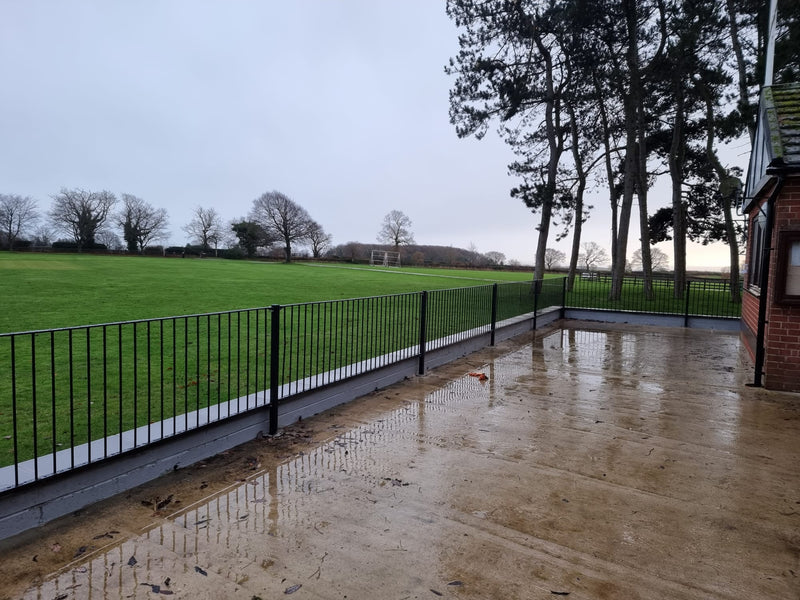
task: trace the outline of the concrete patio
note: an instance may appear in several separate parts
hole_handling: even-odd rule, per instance
[[[735,333],[567,322],[558,327],[504,343],[292,426],[276,437],[261,439],[0,544],[0,598],[68,599],[73,598],[274,598],[515,598],[705,599],[800,598],[800,396],[746,387],[753,370]]]

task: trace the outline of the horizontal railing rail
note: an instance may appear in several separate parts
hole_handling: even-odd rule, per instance
[[[609,302],[601,281],[576,281],[575,289],[567,294],[564,277],[532,282],[517,282],[372,297],[296,304],[44,330],[0,334],[0,490],[20,486],[164,440],[249,411],[269,410],[271,432],[276,431],[281,404],[302,394],[408,360],[417,360],[419,373],[425,372],[426,353],[482,334],[493,344],[497,325],[531,317],[535,329],[537,315],[549,310],[575,306],[622,310],[674,310],[674,302]],[[698,309],[733,316],[720,296],[725,292],[709,286],[695,292],[695,281],[690,292],[709,296]]]

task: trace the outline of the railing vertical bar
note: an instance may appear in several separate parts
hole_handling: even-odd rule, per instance
[[[160,400],[160,439],[164,439],[165,404],[164,377],[164,319],[159,319],[159,356],[160,370],[159,374]]]
[[[217,314],[217,365],[216,372],[217,394],[217,420],[220,420],[220,413],[222,401],[221,390],[222,368],[222,339],[221,335],[222,323],[222,318],[221,314]]]
[[[123,453],[123,366],[123,333],[122,324],[119,324],[117,329],[118,333],[118,415],[119,453]]]
[[[174,317],[172,320],[172,349],[171,351],[172,359],[172,422],[173,428],[172,435],[178,434],[177,433],[178,409],[177,408],[177,364],[177,321]]]
[[[183,409],[184,425],[184,432],[188,430],[188,405],[189,371],[188,359],[189,345],[188,341],[189,323],[188,317],[184,317],[183,322],[184,337],[183,358],[183,386],[184,405]]]
[[[71,328],[68,332],[68,353],[69,375],[69,393],[70,415],[69,419],[70,427],[70,467],[75,468],[75,451],[74,428],[74,382],[73,351],[73,331]]]
[[[103,458],[108,457],[108,374],[107,335],[107,326],[104,325],[102,329],[102,352],[103,374]]]
[[[303,381],[303,391],[306,391],[306,377],[312,374],[306,370],[307,366],[306,361],[308,353],[314,350],[308,344],[308,336],[309,332],[308,319],[308,312],[309,308],[308,305],[304,305],[302,309],[303,319],[303,327],[302,338],[303,342],[302,363],[301,371],[297,378]],[[310,362],[308,366],[310,367]]]
[[[237,352],[236,373],[236,394],[237,398],[236,402],[237,408],[237,413],[241,412],[241,379],[240,375],[241,371],[241,312],[237,312],[236,315],[237,320],[236,343]]]
[[[685,290],[685,299],[684,322],[684,327],[688,327],[689,325],[690,296],[691,281],[686,281]]]
[[[211,324],[211,316],[210,314],[206,316],[206,368],[206,424],[211,423],[211,418],[210,414],[211,410],[211,394],[212,382],[211,359],[211,337],[212,333]]]
[[[19,487],[19,467],[20,461],[18,443],[18,428],[17,405],[17,387],[16,364],[16,335],[11,335],[10,340],[11,364],[11,389],[12,411],[12,442],[14,458],[14,469],[15,487]]]
[[[259,368],[259,349],[260,327],[259,310],[255,310],[255,354],[254,369],[255,373],[254,378],[254,407],[258,406],[258,396],[259,386],[258,382]]]
[[[231,406],[230,401],[232,400],[231,393],[231,368],[232,358],[231,353],[232,349],[231,330],[231,314],[228,312],[227,319],[227,378],[226,376],[227,384],[227,399],[229,403],[227,404],[228,408],[228,415],[230,415],[230,408]]]
[[[147,408],[146,412],[147,416],[147,437],[148,445],[152,440],[151,424],[152,422],[152,354],[151,345],[152,341],[151,330],[151,321],[147,321],[146,335],[147,345],[147,355],[146,353],[147,366],[146,370],[147,382],[146,386],[147,390]]]
[[[262,397],[263,399],[263,406],[268,405],[269,371],[269,326],[268,309],[262,309],[264,315],[263,322],[263,336],[264,350],[263,371],[264,389]]]
[[[86,327],[86,370],[87,392],[86,396],[87,424],[87,446],[88,462],[92,463],[92,432],[91,428],[92,420],[92,401],[91,378],[91,351],[90,336],[91,330]]]
[[[270,307],[271,313],[270,354],[270,394],[269,417],[269,434],[273,435],[277,433],[278,421],[278,384],[279,354],[280,310],[280,305],[273,305]]]
[[[30,338],[31,342],[31,385],[32,415],[33,429],[32,433],[33,439],[33,451],[34,479],[39,481],[38,440],[38,414],[37,391],[36,362],[36,347],[35,334],[31,334]]]
[[[491,328],[490,343],[491,347],[495,345],[496,333],[498,302],[498,284],[494,283],[492,286],[492,290],[490,314]]]
[[[246,311],[246,325],[247,329],[246,340],[246,366],[245,373],[246,371],[245,383],[246,381],[245,390],[245,409],[249,408],[250,375],[250,364],[251,356],[250,358],[251,336],[251,326],[250,319],[251,311]]]
[[[132,359],[133,383],[133,444],[134,448],[138,447],[138,397],[139,393],[138,386],[138,332],[137,323],[134,321],[132,334],[133,338],[133,355]]]
[[[419,332],[419,354],[418,373],[422,376],[425,372],[426,336],[427,332],[426,328],[428,291],[422,291],[420,297],[420,309]]]
[[[193,319],[195,328],[195,377],[194,381],[196,405],[195,408],[195,429],[199,424],[200,419],[201,401],[201,341],[200,337],[201,321],[201,317],[198,316]]]
[[[52,470],[54,475],[57,471],[57,430],[56,377],[55,354],[55,334],[52,330],[49,337],[50,341],[50,360],[51,372],[50,376],[51,394],[51,417],[52,439]]]

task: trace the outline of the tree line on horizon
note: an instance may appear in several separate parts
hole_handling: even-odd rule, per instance
[[[634,205],[639,208],[640,248],[645,295],[652,298],[653,243],[672,239],[675,295],[682,296],[686,281],[686,240],[729,244],[732,299],[738,301],[740,247],[743,229],[733,213],[741,188],[741,171],[721,163],[718,146],[747,133],[753,142],[759,83],[763,82],[769,3],[752,0],[533,0],[447,0],[447,13],[458,29],[459,50],[444,70],[454,78],[450,93],[450,119],[460,137],[482,137],[493,127],[517,156],[508,171],[520,181],[509,193],[539,215],[535,278],[543,275],[551,229],[559,228],[558,239],[572,235],[568,286],[572,285],[580,262],[582,225],[593,211],[583,198],[590,185],[606,189],[611,215],[611,300],[619,298],[629,250],[629,233]],[[774,83],[800,81],[800,15],[796,0],[779,0]],[[659,176],[670,177],[670,205],[652,214],[648,208],[648,191]]]
[[[354,242],[332,246],[332,237],[303,207],[278,191],[267,192],[255,199],[248,215],[225,223],[216,209],[198,206],[193,210],[191,219],[182,228],[189,238],[188,245],[165,248],[158,243],[170,237],[168,213],[164,208],[156,208],[141,198],[124,192],[118,199],[112,192],[62,188],[52,199],[51,208],[43,214],[33,198],[10,194],[0,194],[0,248],[11,250],[35,246],[78,251],[107,249],[135,254],[212,254],[231,258],[265,256],[290,261],[300,247],[303,256],[322,257],[367,262],[373,249],[402,250],[405,264],[440,264],[454,266],[503,266],[506,262],[505,254],[495,251],[480,254],[473,246],[469,249],[416,244],[411,230],[412,220],[401,211],[392,210],[384,217],[376,237],[379,245]]]

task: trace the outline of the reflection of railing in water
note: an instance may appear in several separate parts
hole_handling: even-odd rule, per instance
[[[425,413],[442,418],[458,415],[459,405],[466,397],[475,402],[485,402],[489,387],[469,376],[450,382],[416,401],[388,411],[372,422],[347,430],[330,440],[303,450],[300,454],[272,469],[258,472],[202,503],[184,508],[136,538],[119,543],[111,541],[106,549],[88,550],[95,553],[83,562],[79,558],[63,572],[26,592],[24,600],[52,598],[71,591],[78,596],[88,596],[89,589],[99,597],[149,598],[145,583],[163,586],[163,573],[169,573],[174,585],[184,576],[196,576],[195,566],[210,572],[208,553],[220,546],[232,550],[244,565],[271,559],[269,549],[262,546],[257,553],[245,541],[250,537],[280,537],[286,525],[310,529],[321,527],[317,514],[309,504],[309,498],[336,492],[338,477],[363,477],[365,487],[392,486],[391,480],[398,475],[391,467],[374,458],[388,446],[413,448],[421,444],[447,445],[449,441],[439,436],[431,437],[425,426]],[[217,563],[213,573],[235,583],[243,574],[234,565]]]

